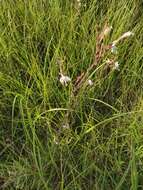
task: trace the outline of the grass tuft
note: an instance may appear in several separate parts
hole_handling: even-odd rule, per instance
[[[40,0],[20,1],[0,0],[0,7],[0,189],[53,190],[82,190],[130,189],[135,190],[143,188],[143,168],[142,164],[143,158],[143,121],[142,117],[143,111],[143,91],[142,87],[143,77],[143,68],[142,64],[143,56],[143,16],[142,12],[143,4],[137,0],[105,0],[100,1],[94,0],[89,1],[85,0]]]

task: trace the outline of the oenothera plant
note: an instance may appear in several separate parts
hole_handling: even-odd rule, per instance
[[[119,42],[121,42],[126,38],[130,37],[134,35],[134,33],[130,31],[126,32],[123,34],[117,39],[112,42],[108,45],[104,44],[105,39],[108,38],[110,33],[113,29],[113,27],[108,25],[109,24],[105,24],[102,31],[99,32],[99,34],[97,34],[96,41],[95,56],[94,56],[92,64],[87,68],[86,72],[82,71],[81,70],[81,74],[74,79],[72,80],[63,70],[64,66],[64,62],[63,60],[59,58],[57,62],[58,62],[60,70],[60,77],[59,81],[63,87],[64,88],[66,88],[71,82],[73,85],[73,86],[69,99],[69,110],[65,116],[63,121],[62,124],[62,128],[67,129],[67,130],[70,129],[70,125],[71,121],[70,116],[70,110],[74,110],[76,106],[78,101],[77,100],[78,94],[82,88],[82,87],[87,85],[88,86],[90,87],[94,85],[94,80],[91,80],[90,75],[91,77],[91,74],[101,62],[110,50],[110,53],[108,59],[106,57],[105,64],[106,62],[106,67],[108,67],[114,71],[115,70],[120,71],[120,68],[117,56],[118,52],[118,47]],[[77,1],[80,5],[81,5],[79,1]],[[64,126],[69,126],[67,127]]]

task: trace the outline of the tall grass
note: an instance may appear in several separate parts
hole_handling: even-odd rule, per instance
[[[142,117],[143,111],[143,15],[142,11],[143,7],[142,0],[104,0],[100,1],[94,0],[81,0],[81,4],[75,0],[29,0],[0,0],[0,7],[0,189],[51,190],[55,189],[60,190],[84,190],[130,189],[134,190],[143,189],[143,121]],[[106,24],[113,27],[112,31],[106,38],[102,40],[101,44],[109,45],[127,31],[132,31],[135,35],[122,41],[117,45],[118,53],[114,56],[110,50],[97,62],[96,57],[98,37]],[[60,70],[64,75],[70,77],[71,81],[66,87],[60,83]],[[118,71],[106,63],[109,58],[116,59],[119,63]],[[75,93],[75,83],[86,72],[86,78]],[[92,72],[88,70],[95,60],[96,64]],[[92,81],[93,85],[88,85],[88,80]]]

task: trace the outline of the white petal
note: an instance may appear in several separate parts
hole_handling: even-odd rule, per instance
[[[68,123],[67,123],[63,125],[62,124],[62,128],[69,129],[70,127]]]
[[[118,53],[117,48],[115,44],[112,44],[111,51],[112,53],[117,54]]]
[[[120,37],[124,38],[129,37],[134,35],[134,33],[130,31],[129,31],[125,33]]]
[[[88,83],[91,87],[93,84],[92,80],[88,80]]]
[[[67,76],[64,76],[62,73],[60,79],[61,84],[67,86],[67,83],[71,81],[71,78]]]
[[[119,65],[118,61],[114,63],[114,69],[117,70],[121,70],[119,69]]]
[[[119,41],[127,37],[133,36],[135,34],[133,32],[129,31],[125,33],[120,37],[118,39],[114,41],[113,42],[112,44],[116,45]]]
[[[71,78],[67,76],[65,76],[65,81],[67,82],[71,81]]]

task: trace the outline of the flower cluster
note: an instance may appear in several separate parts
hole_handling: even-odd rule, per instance
[[[129,31],[125,33],[116,40],[112,42],[111,48],[111,52],[114,54],[117,54],[118,53],[117,44],[122,40],[128,37],[133,36],[134,36],[134,33],[130,31]],[[120,71],[119,66],[119,62],[117,61],[115,62],[114,63],[113,69],[116,70]]]
[[[62,74],[61,73],[60,82],[63,86],[67,86],[68,84],[71,80],[71,78]]]
[[[95,59],[93,63],[87,70],[87,72],[82,72],[80,76],[78,76],[76,81],[75,84],[75,91],[77,91],[81,87],[83,83],[87,81],[87,83],[90,87],[91,86],[93,85],[93,81],[88,78],[89,73],[93,70],[98,63],[99,61],[100,63],[101,58],[105,56],[105,52],[109,50],[111,50],[111,53],[116,55],[118,52],[117,44],[124,39],[130,37],[134,35],[134,33],[130,31],[124,33],[118,38],[111,43],[111,45],[106,46],[102,43],[104,43],[103,39],[108,36],[113,28],[112,26],[107,26],[107,24],[105,24],[105,27],[104,27],[102,32],[98,35],[97,39],[96,50]],[[60,80],[59,78],[60,83],[64,86],[66,86],[71,82],[71,78],[68,76],[63,74],[62,63],[63,63],[62,61],[58,61],[58,62],[60,66]],[[113,58],[111,59],[106,60],[107,65],[114,70],[120,71],[120,67],[119,62],[117,59],[117,56],[110,56]],[[79,7],[81,6],[81,0],[76,0]]]
[[[71,116],[71,107],[73,111],[74,109],[75,111],[77,104],[77,98],[76,98],[79,91],[84,85],[91,88],[94,84],[94,80],[91,80],[92,73],[94,73],[97,66],[99,64],[103,61],[105,61],[106,66],[104,67],[110,69],[113,71],[120,71],[120,61],[118,61],[118,50],[117,46],[119,42],[120,42],[126,38],[133,36],[134,34],[133,32],[129,31],[120,36],[118,39],[114,40],[111,44],[107,45],[103,44],[107,42],[103,39],[108,36],[113,29],[113,28],[114,27],[105,25],[102,32],[97,36],[96,42],[96,46],[95,57],[93,60],[92,64],[88,67],[86,71],[82,71],[79,76],[76,77],[74,84],[73,82],[73,87],[69,100],[69,108],[70,108],[67,113],[64,117],[64,121],[61,126],[61,131],[68,132],[70,131],[72,125],[70,116]],[[65,74],[64,65],[64,61],[58,58],[57,62],[59,66],[59,70],[60,76],[59,81],[61,85],[65,87],[68,86],[71,81],[72,81],[70,77]],[[55,144],[60,144],[60,138],[55,137],[54,140]],[[80,8],[81,4],[81,0],[76,0],[79,8]],[[70,143],[69,139],[68,137],[66,143]],[[108,57],[106,61],[105,57]],[[60,132],[59,135],[60,137]]]

